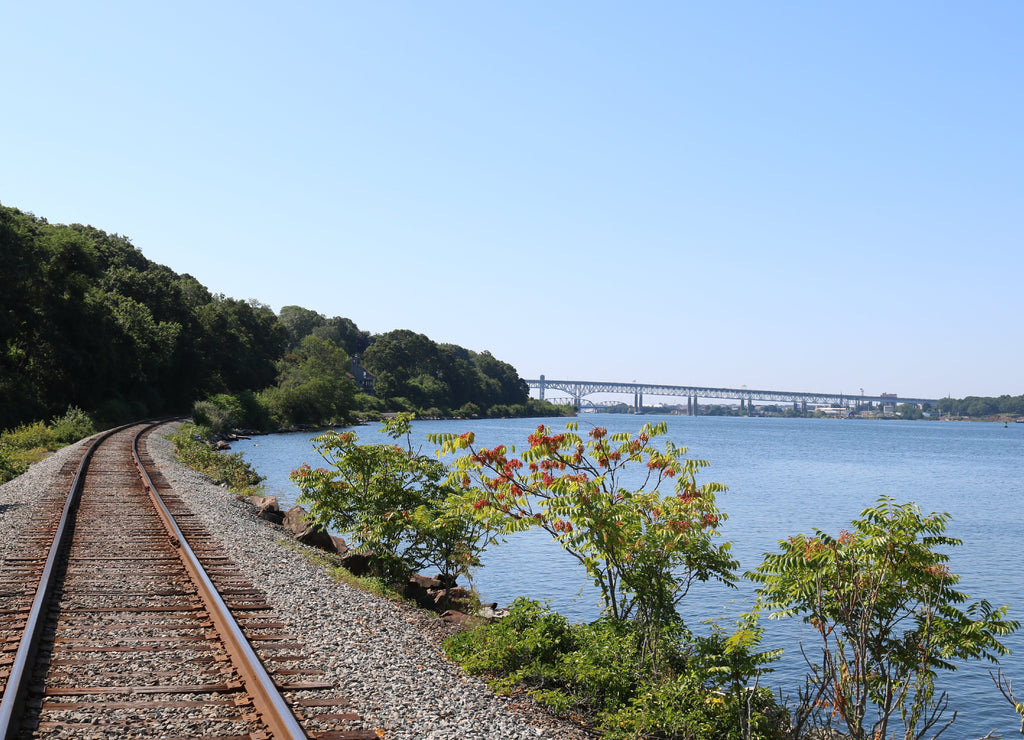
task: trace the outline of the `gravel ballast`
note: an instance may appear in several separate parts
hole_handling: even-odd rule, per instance
[[[481,679],[469,677],[443,656],[438,643],[446,630],[437,620],[411,607],[380,598],[333,580],[324,567],[313,561],[319,553],[287,540],[283,530],[256,518],[254,508],[200,474],[174,461],[172,444],[165,437],[172,429],[167,425],[148,437],[149,450],[162,474],[244,572],[262,589],[278,616],[303,643],[312,667],[320,669],[353,703],[353,710],[360,714],[365,727],[394,740],[429,738],[520,740],[539,738],[584,739],[592,736],[574,725],[550,717],[529,700],[495,696]],[[31,519],[34,500],[75,452],[73,445],[55,453],[18,478],[0,487],[0,556],[17,548],[18,534]]]

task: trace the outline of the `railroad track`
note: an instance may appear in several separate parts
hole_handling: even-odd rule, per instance
[[[95,438],[77,466],[68,463],[34,509],[31,533],[22,538],[18,555],[4,558],[0,586],[0,734],[7,740],[33,738],[138,738],[244,740],[299,738],[354,740],[379,736],[360,728],[359,718],[307,662],[296,637],[287,633],[269,605],[162,480],[139,443],[157,424],[122,427]]]

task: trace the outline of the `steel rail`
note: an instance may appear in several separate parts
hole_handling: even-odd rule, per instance
[[[255,711],[259,713],[276,740],[308,740],[308,736],[286,703],[221,596],[158,493],[140,458],[138,444],[143,434],[153,428],[156,424],[140,431],[133,440],[132,453],[139,473],[178,554],[193,580],[217,630],[224,642],[232,662],[240,674],[247,691],[253,698]]]
[[[32,606],[27,617],[26,628],[16,653],[0,704],[0,732],[6,740],[13,739],[18,731],[18,715],[28,687],[28,681],[37,652],[43,626],[56,580],[57,562],[72,530],[72,520],[84,483],[85,473],[96,449],[112,435],[131,426],[131,424],[112,429],[96,437],[90,444],[80,463],[74,478],[53,538]]]

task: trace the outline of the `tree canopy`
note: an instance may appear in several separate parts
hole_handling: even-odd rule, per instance
[[[74,405],[107,422],[189,410],[198,399],[256,393],[266,407],[264,416],[288,423],[319,423],[346,419],[361,402],[377,410],[422,410],[503,415],[527,413],[527,387],[512,366],[489,355],[448,344],[437,344],[422,334],[403,329],[372,336],[346,317],[327,316],[300,306],[284,306],[278,314],[258,300],[242,300],[214,294],[193,277],[148,260],[126,237],[79,224],[61,225],[0,204],[0,264],[5,272],[0,298],[0,430],[61,414]],[[377,399],[358,393],[349,373],[351,359],[365,357],[365,366],[374,374]]]

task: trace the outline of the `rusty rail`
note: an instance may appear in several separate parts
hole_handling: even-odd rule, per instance
[[[13,738],[17,730],[15,721],[26,692],[33,662],[37,652],[45,616],[55,583],[57,562],[69,534],[74,513],[83,487],[85,472],[94,453],[101,443],[114,434],[130,426],[126,425],[107,431],[93,439],[79,465],[64,506],[61,518],[54,536],[35,597],[27,619],[26,629],[17,650],[0,704],[0,732],[6,740]]]
[[[139,478],[161,521],[171,546],[187,572],[240,682],[263,728],[258,737],[272,737],[276,740],[307,740],[311,737],[331,738],[364,738],[374,736],[367,731],[319,732],[308,733],[283,697],[280,689],[268,672],[193,548],[189,543],[146,469],[139,447],[143,435],[164,421],[145,424],[132,437],[132,456]],[[40,552],[39,560],[46,558],[27,615],[25,629],[19,640],[0,702],[0,739],[13,740],[25,729],[20,726],[27,708],[26,702],[38,689],[32,682],[42,644],[53,636],[44,635],[47,618],[53,615],[55,591],[61,583],[64,555],[72,546],[76,518],[80,509],[86,506],[86,475],[95,453],[107,439],[136,425],[130,424],[99,434],[89,442],[75,473],[66,498],[47,553]],[[331,704],[343,704],[344,700],[328,700]],[[358,720],[358,715],[347,715],[345,719]]]
[[[291,739],[306,740],[308,736],[286,703],[205,570],[158,493],[139,456],[138,442],[148,428],[140,431],[133,440],[132,453],[141,478],[182,562],[195,583],[215,625],[229,652],[230,658],[245,682],[247,692],[252,696],[256,710],[277,740]]]

